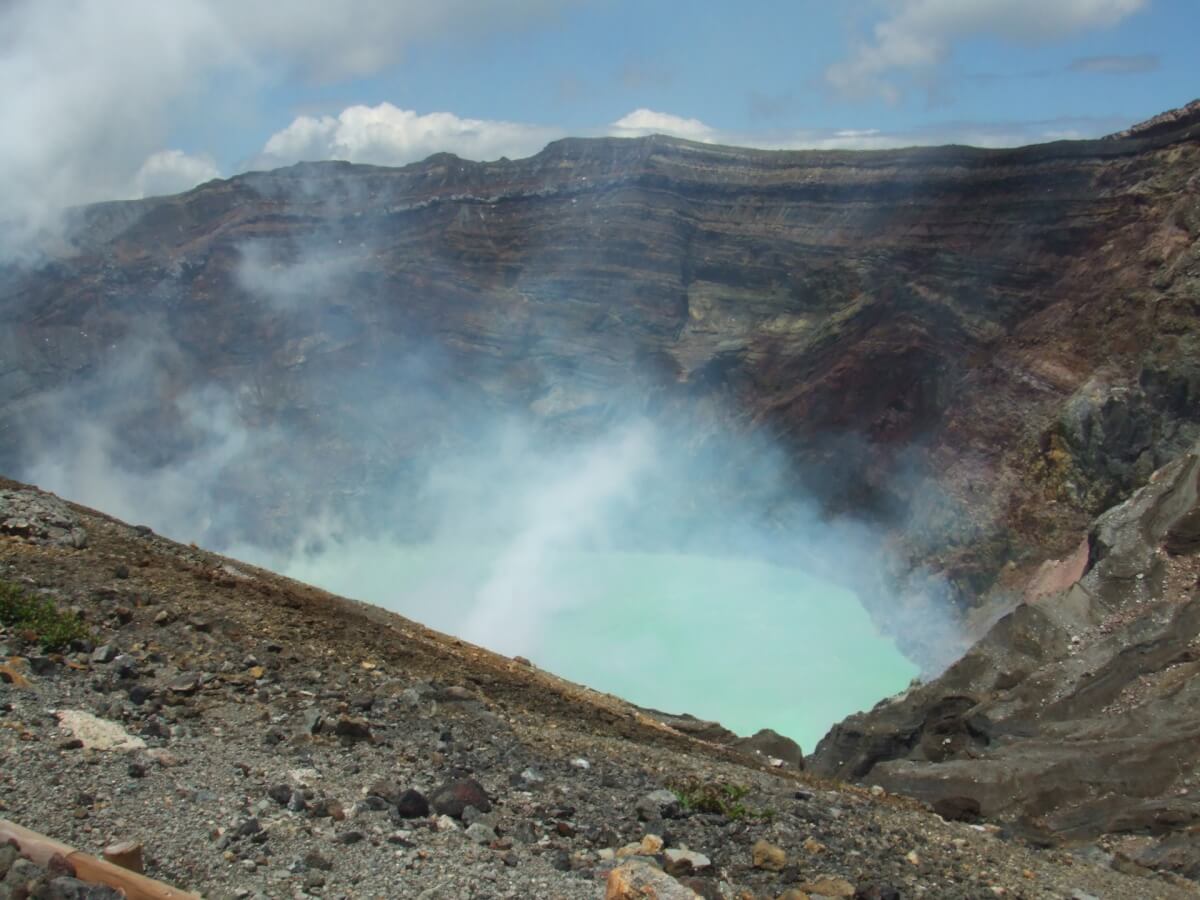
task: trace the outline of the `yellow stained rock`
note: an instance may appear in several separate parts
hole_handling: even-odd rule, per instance
[[[656,835],[648,834],[638,843],[630,843],[616,850],[616,857],[621,859],[633,856],[654,856],[662,851],[664,844],[662,838]]]
[[[783,849],[760,838],[752,847],[752,861],[754,867],[771,871],[780,871],[787,865],[787,854]]]
[[[696,900],[697,894],[667,874],[643,862],[631,860],[620,865],[609,873],[606,883],[605,900]]]
[[[824,876],[815,880],[801,884],[799,889],[814,897],[853,898],[855,894],[855,887],[849,882],[841,878]]]

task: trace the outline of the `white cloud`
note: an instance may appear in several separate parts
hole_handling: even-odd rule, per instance
[[[1061,39],[1087,29],[1109,27],[1146,6],[1149,0],[890,0],[891,14],[873,27],[871,39],[858,46],[849,58],[830,66],[824,74],[829,85],[843,94],[864,96],[879,95],[894,101],[901,92],[892,79],[899,74],[926,76],[949,58],[955,40],[986,35],[1010,42],[1031,43]]]
[[[436,152],[452,152],[463,157],[477,160],[527,156],[537,152],[549,141],[564,136],[560,129],[520,123],[462,118],[446,111],[423,114],[382,103],[373,107],[359,105],[348,107],[336,116],[301,116],[269,138],[253,166],[261,168],[275,167],[300,161],[335,159],[380,165],[400,165],[422,159]]]
[[[180,193],[206,181],[220,177],[220,172],[215,162],[209,157],[202,155],[190,155],[176,148],[153,153],[145,160],[133,178],[131,194],[136,197],[144,197]]]
[[[190,101],[207,99],[219,74],[248,95],[280,78],[327,80],[372,73],[398,61],[413,42],[446,35],[461,37],[521,28],[579,0],[513,0],[500,5],[489,0],[414,0],[329,2],[325,0],[170,0],[123,0],[118,6],[104,0],[0,0],[0,194],[0,231],[25,250],[40,235],[52,239],[63,207],[131,195],[141,182],[152,191],[151,179],[188,169],[201,178],[200,167],[180,157],[147,159],[165,146],[174,119],[191,114]]]
[[[27,237],[55,224],[58,209],[71,204],[128,196],[141,163],[164,142],[168,101],[189,95],[195,71],[229,61],[220,24],[203,4],[189,0],[163,4],[147,0],[128,0],[117,14],[104,2],[18,2],[0,6],[0,30],[9,43],[0,57],[0,113],[6,135],[0,143],[0,196],[5,197],[3,215],[9,226]]]
[[[273,168],[301,161],[339,160],[380,165],[403,165],[445,150],[470,159],[518,158],[535,154],[548,142],[564,136],[564,129],[522,123],[462,118],[447,112],[420,114],[384,103],[374,107],[350,106],[335,116],[301,116],[271,137],[251,165],[256,168]],[[954,143],[985,147],[1006,147],[1071,137],[1099,136],[1120,127],[1122,120],[1069,119],[1037,123],[952,123],[914,131],[884,131],[876,128],[755,131],[723,130],[693,118],[640,108],[613,122],[602,132],[615,137],[637,138],[659,133],[698,142],[765,149],[881,149]]]
[[[609,128],[609,135],[621,137],[636,137],[654,134],[664,134],[700,142],[713,142],[716,138],[717,131],[696,118],[687,118],[643,108],[639,108],[616,121]]]

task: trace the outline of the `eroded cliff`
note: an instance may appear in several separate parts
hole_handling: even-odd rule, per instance
[[[102,408],[126,460],[151,467],[184,455],[201,439],[179,407],[180,396],[210,384],[234,399],[230,416],[278,440],[225,478],[222,501],[252,509],[261,527],[404,480],[406,463],[426,451],[469,442],[481,416],[520,411],[559,437],[587,433],[623,409],[666,411],[685,420],[695,436],[763,431],[782,444],[800,479],[829,509],[866,515],[892,529],[903,559],[946,573],[964,608],[1017,587],[1041,560],[1076,545],[1090,517],[1122,498],[1195,437],[1200,370],[1195,324],[1200,292],[1200,124],[1194,111],[1126,137],[995,151],[953,147],[871,152],[762,152],[656,138],[560,141],[526,160],[472,163],[444,154],[399,170],[323,162],[209,183],[180,196],[88,207],[77,214],[76,253],[0,274],[0,467],[17,471],[48,437],[29,425],[49,406],[71,418]],[[134,381],[109,377],[126,367]]]

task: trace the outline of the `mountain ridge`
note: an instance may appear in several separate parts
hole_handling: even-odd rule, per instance
[[[950,147],[857,152],[741,150],[660,138],[564,140],[525,160],[470,164],[442,154],[398,170],[324,162],[212,182],[180,196],[85,209],[80,253],[34,269],[8,268],[0,295],[10,363],[0,375],[0,414],[8,434],[0,459],[11,472],[21,459],[19,416],[38,411],[40,397],[84,387],[80,379],[112,367],[141,327],[167,346],[175,369],[143,412],[147,427],[177,421],[177,387],[212,385],[228,393],[243,421],[290,422],[323,463],[342,458],[376,487],[386,471],[385,454],[344,440],[356,422],[321,423],[312,410],[346,405],[319,384],[329,375],[381,386],[398,357],[428,354],[446,390],[419,383],[421,428],[452,442],[474,408],[515,410],[554,430],[598,427],[612,402],[681,410],[700,434],[762,432],[777,442],[827,509],[879,519],[897,535],[901,560],[927,562],[946,574],[962,608],[1008,590],[1042,560],[1073,546],[1086,522],[1184,445],[1192,430],[1188,262],[1195,257],[1192,203],[1198,125],[1185,120],[1147,137],[989,150]],[[242,282],[248,250],[257,251],[266,279],[309,278],[296,305]],[[1116,425],[1097,437],[1106,408],[1163,438],[1137,447],[1095,448],[1088,442],[1126,440]],[[283,488],[266,477],[243,502],[284,510]],[[912,529],[904,511],[928,505],[923,484],[940,497]]]

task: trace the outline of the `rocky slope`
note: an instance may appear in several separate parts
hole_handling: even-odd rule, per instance
[[[1200,666],[1200,449],[1200,444],[1153,476],[1144,488],[1097,519],[1075,555],[1045,566],[1030,586],[1027,598],[942,676],[837,725],[808,760],[817,771],[878,785],[929,801],[946,814],[969,820],[1004,820],[1030,839],[1052,843],[1085,843],[1103,834],[1120,846],[1129,866],[1167,867],[1193,878],[1200,876],[1200,721],[1196,716]]]
[[[662,138],[561,140],[530,159],[475,164],[444,154],[402,169],[314,163],[207,184],[181,196],[91,207],[78,212],[75,254],[0,275],[0,470],[19,471],[82,419],[99,418],[124,466],[151,470],[188,457],[212,438],[194,420],[206,387],[226,400],[219,413],[257,435],[256,451],[225,460],[218,501],[241,512],[214,540],[268,532],[287,539],[296,516],[335,506],[369,510],[372,498],[399,485],[415,498],[420,458],[477,440],[476,423],[498,414],[526,416],[559,440],[591,432],[629,408],[681,418],[696,444],[715,434],[760,432],[779,442],[801,480],[827,507],[884,522],[897,535],[900,559],[944,572],[964,608],[1007,596],[1047,556],[1068,552],[1089,519],[1120,499],[1196,437],[1200,374],[1195,320],[1200,272],[1200,124],[1191,108],[1111,139],[996,150],[951,147],[872,152],[760,152]]]
[[[61,652],[45,652],[21,623],[0,632],[0,815],[97,855],[115,840],[140,842],[147,874],[209,897],[558,897],[859,898],[934,897],[1125,898],[1194,896],[1194,885],[1171,873],[1132,875],[1114,871],[1099,848],[1079,853],[1033,848],[987,827],[945,821],[902,797],[823,781],[669,728],[617,699],[562,682],[516,659],[503,658],[390,615],[68,504],[9,481],[0,483],[0,582],[80,615],[90,631]],[[91,896],[61,871],[45,873],[0,848],[0,896]]]

